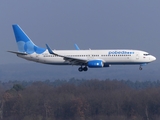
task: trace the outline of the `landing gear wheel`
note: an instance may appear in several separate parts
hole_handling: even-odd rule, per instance
[[[142,70],[142,67],[140,65],[139,70]]]
[[[86,71],[89,69],[86,67],[84,67],[83,70]]]
[[[84,70],[82,69],[84,68],[80,67],[78,68],[79,72],[82,72]]]

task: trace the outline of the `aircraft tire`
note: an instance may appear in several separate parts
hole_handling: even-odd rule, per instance
[[[83,70],[86,71],[89,69],[86,67],[84,67]]]
[[[139,70],[142,70],[142,67],[139,67]]]
[[[79,72],[82,72],[83,70],[82,66],[81,68],[80,66],[78,69]]]

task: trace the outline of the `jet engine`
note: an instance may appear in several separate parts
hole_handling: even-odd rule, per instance
[[[105,65],[104,64],[102,60],[90,60],[92,61],[88,61],[87,66],[91,68],[101,68]]]

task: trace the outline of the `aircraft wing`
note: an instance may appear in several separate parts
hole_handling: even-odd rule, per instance
[[[47,44],[46,45],[46,46],[48,50],[49,53],[60,57],[64,57],[62,58],[67,61],[71,64],[73,65],[77,65],[82,64],[82,65],[87,63],[89,61],[85,59],[82,59],[71,57],[60,55],[53,52]]]
[[[64,60],[68,61],[70,64],[75,65],[79,65],[79,64],[83,65],[87,63],[87,60],[80,59],[76,58],[63,56]],[[61,55],[61,57],[62,57],[62,56]]]
[[[6,51],[12,53],[19,55],[17,54],[22,55],[27,55],[27,53],[20,52],[14,51]]]

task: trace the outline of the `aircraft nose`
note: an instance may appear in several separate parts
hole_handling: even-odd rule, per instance
[[[157,60],[156,59],[156,57],[152,56],[151,59],[153,61]]]

